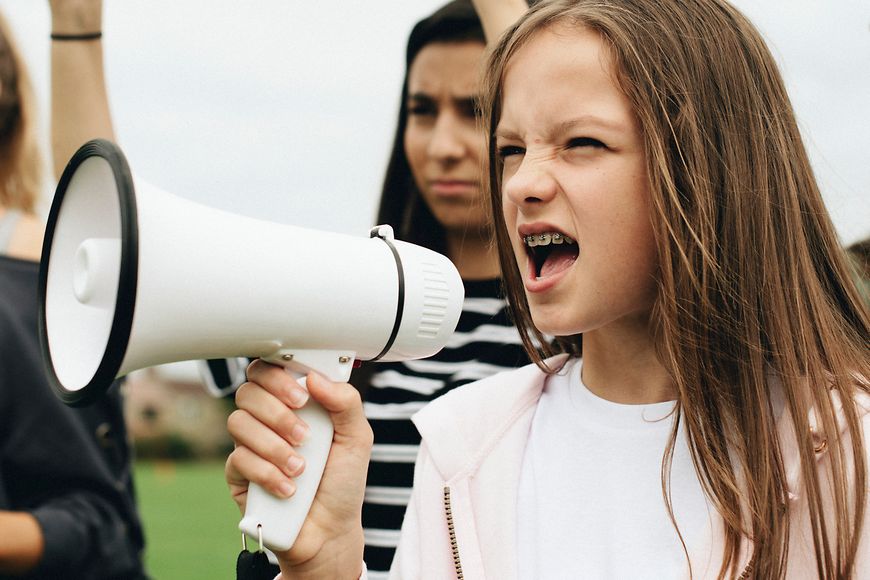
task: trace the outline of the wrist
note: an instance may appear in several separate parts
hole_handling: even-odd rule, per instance
[[[77,7],[72,7],[65,9],[61,8],[53,9],[51,22],[52,26],[50,31],[54,34],[67,35],[76,35],[100,32],[102,29],[102,15],[101,10],[84,9]]]
[[[329,578],[339,580],[358,580],[364,568],[363,557],[364,539],[361,528],[358,533],[331,541],[321,546],[316,555],[302,562],[295,561],[278,556],[282,580],[320,580],[324,578]]]

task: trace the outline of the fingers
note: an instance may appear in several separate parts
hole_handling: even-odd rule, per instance
[[[228,431],[238,446],[227,461],[226,478],[236,502],[243,508],[248,481],[253,482],[280,497],[286,497],[296,491],[292,478],[299,476],[305,469],[304,459],[293,447],[303,444],[309,435],[309,428],[293,411],[303,399],[296,391],[303,391],[306,400],[309,394],[297,384],[294,378],[279,367],[259,361],[251,364],[248,370],[249,381],[242,385],[236,393],[236,409],[227,420]],[[333,450],[367,464],[373,437],[365,416],[358,391],[349,384],[332,382],[317,373],[308,375],[307,385],[312,397],[322,405],[330,415],[334,429]],[[365,476],[364,464],[361,473]]]
[[[237,446],[228,459],[226,466],[226,478],[234,498],[243,510],[248,482],[255,482],[268,491],[280,497],[288,497],[294,493],[296,488],[292,478],[297,477],[305,470],[305,460],[293,449],[307,440],[309,431],[308,426],[296,416],[288,404],[297,405],[303,399],[307,401],[307,392],[302,399],[295,391],[303,390],[282,368],[260,362],[249,367],[248,377],[252,380],[242,385],[236,392],[236,404],[238,409],[231,414],[227,421],[228,430]]]
[[[291,408],[299,408],[304,405],[309,394],[313,397],[329,412],[338,437],[349,437],[361,442],[371,444],[371,430],[365,417],[359,392],[349,384],[330,381],[314,371],[307,376],[307,392],[287,373],[280,367],[257,360],[248,367],[248,380],[259,385],[273,396]],[[287,439],[298,443],[286,429],[292,429],[292,414],[284,414],[274,408],[271,401],[259,396],[251,402],[252,412],[266,424],[272,427]],[[243,399],[251,390],[243,385],[237,393],[236,398],[238,405],[240,393]]]
[[[293,413],[292,409],[259,384],[249,382],[244,384],[237,390],[235,398],[237,408],[245,412],[270,429],[281,438],[294,445],[302,445],[309,435],[308,426]],[[244,435],[243,430],[239,435]],[[247,445],[246,441],[241,443]]]
[[[245,508],[246,494],[249,482],[255,482],[271,493],[281,498],[288,498],[295,492],[296,488],[293,480],[289,478],[276,466],[260,457],[249,449],[243,446],[239,446],[229,456],[225,466],[225,477],[234,499],[243,512]]]
[[[289,443],[273,430],[258,420],[245,410],[237,410],[232,413],[227,421],[228,429],[236,444],[252,452],[259,457],[268,461],[280,469],[287,478],[296,477],[302,473],[305,464],[304,460]]]
[[[248,367],[246,376],[250,382],[257,383],[286,405],[292,408],[300,408],[308,401],[308,392],[297,383],[295,379],[282,368],[265,362],[259,359],[252,362]]]
[[[333,560],[336,554],[350,554],[356,567],[362,550],[363,536],[360,520],[368,462],[372,443],[372,432],[366,420],[358,391],[348,384],[332,382],[313,372],[307,378],[307,393],[328,412],[334,428],[333,440],[316,441],[331,444],[322,477],[317,484],[317,494],[292,550],[284,555],[292,555],[291,566],[313,561],[318,554]],[[256,361],[248,369],[248,381],[236,393],[237,410],[228,418],[228,430],[238,445],[226,462],[225,474],[233,499],[245,511],[249,482],[255,483],[282,500],[297,492],[294,480],[304,468],[291,463],[297,456],[294,446],[300,440],[298,428],[304,425],[294,410],[299,408],[299,397],[294,397],[294,391],[301,388],[283,368]],[[319,405],[309,404],[301,413],[307,413],[312,426],[325,426]],[[309,447],[315,451],[318,447],[312,437]]]
[[[348,383],[338,383],[330,381],[318,373],[313,372],[308,375],[307,386],[310,394],[317,401],[329,412],[334,426],[336,439],[347,437],[353,439],[361,445],[371,446],[373,438],[372,432],[364,413],[361,398],[358,391]]]

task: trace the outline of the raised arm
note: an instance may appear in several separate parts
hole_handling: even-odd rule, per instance
[[[102,0],[49,0],[52,16],[51,79],[51,139],[54,174],[57,180],[72,155],[84,142],[98,137],[114,140],[114,132],[110,112],[104,75],[102,38],[87,38],[87,36],[102,32]]]
[[[494,44],[505,30],[506,30],[523,15],[528,8],[527,0],[471,0],[481,20],[488,46]]]

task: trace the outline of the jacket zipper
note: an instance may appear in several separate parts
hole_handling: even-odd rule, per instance
[[[456,538],[455,527],[452,512],[450,490],[449,486],[444,486],[443,491],[443,495],[445,511],[451,548],[455,569],[458,580],[463,580],[463,575],[458,546]]]

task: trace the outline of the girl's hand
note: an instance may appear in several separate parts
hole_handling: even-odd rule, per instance
[[[52,32],[59,34],[82,34],[98,32],[102,31],[102,8],[103,0],[49,0],[52,18]]]
[[[363,535],[361,523],[361,511],[373,435],[364,415],[359,393],[348,383],[334,383],[313,372],[307,379],[308,393],[329,412],[334,426],[333,441],[321,481],[307,518],[293,547],[286,552],[276,553],[283,571],[291,578],[358,578],[362,567]],[[279,497],[291,497],[295,489],[292,478],[305,469],[292,460],[299,457],[292,448],[305,440],[305,426],[292,412],[306,403],[306,392],[282,368],[256,360],[248,369],[248,382],[242,385],[236,393],[237,410],[228,418],[228,429],[237,446],[227,460],[225,474],[233,498],[244,513],[249,482],[254,482]]]

